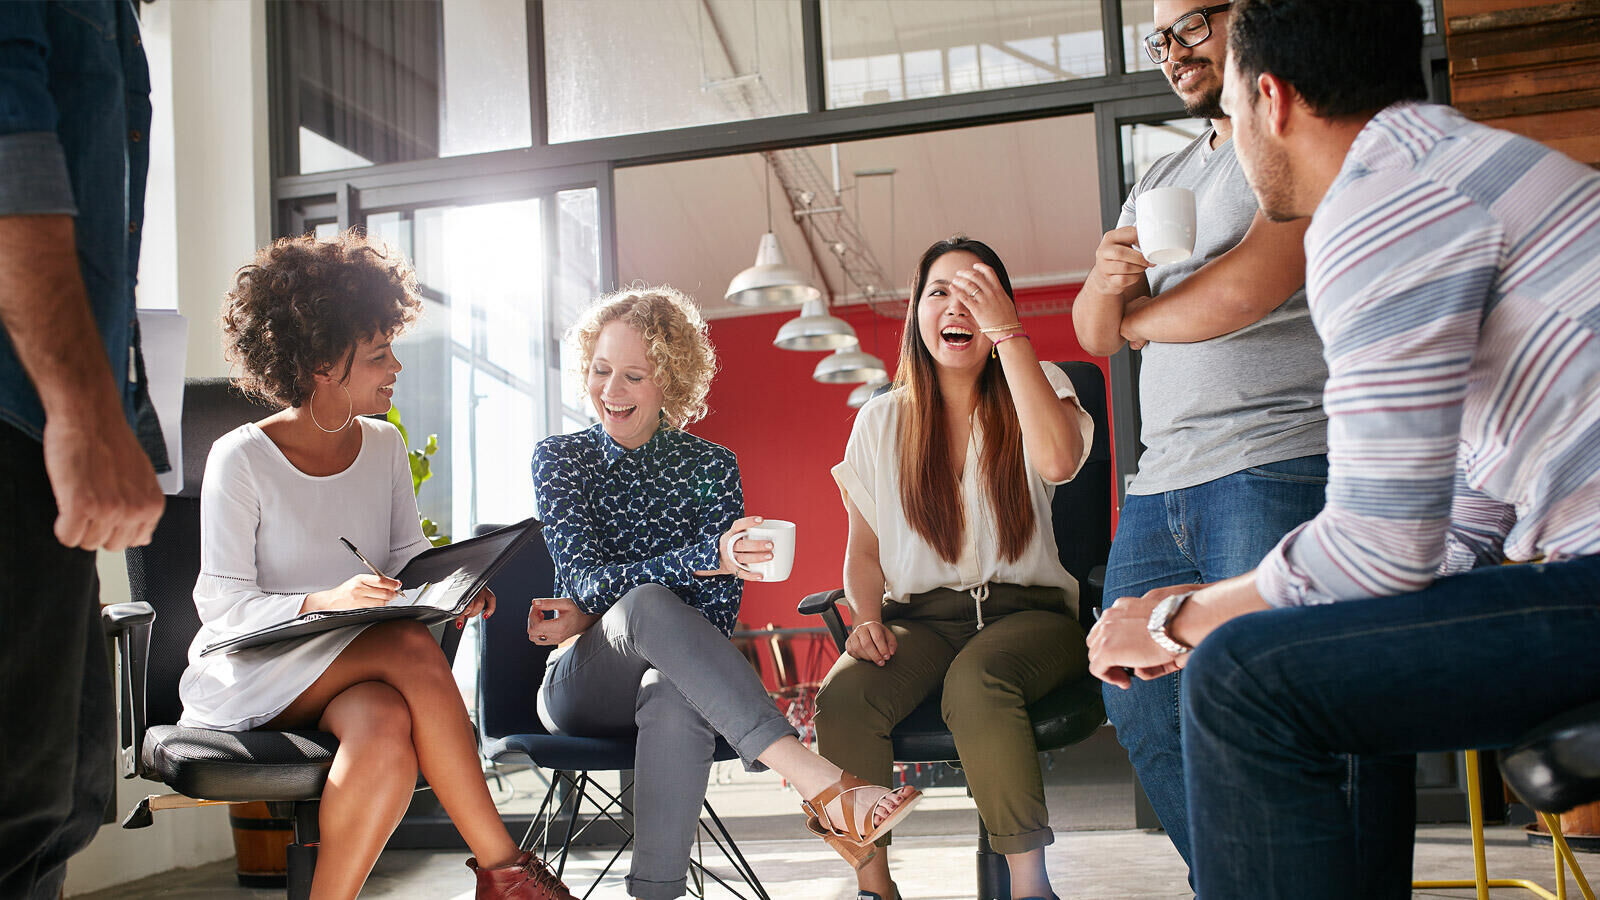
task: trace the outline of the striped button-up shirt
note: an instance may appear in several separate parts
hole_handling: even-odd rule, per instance
[[[1471,122],[1449,107],[1404,103],[1380,111],[1362,130],[1306,232],[1309,304],[1330,367],[1324,402],[1329,417],[1330,471],[1326,509],[1284,539],[1257,570],[1257,588],[1270,605],[1288,607],[1420,590],[1440,575],[1505,559],[1558,559],[1600,552],[1600,174],[1533,141]]]

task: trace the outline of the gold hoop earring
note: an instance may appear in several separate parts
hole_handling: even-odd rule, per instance
[[[314,425],[325,433],[336,434],[348,427],[353,419],[353,399],[350,395],[347,387],[340,383],[341,389],[345,392],[347,399],[347,417],[341,425],[332,429],[322,426],[315,416],[314,403],[316,392],[315,389],[308,402],[308,410]]]

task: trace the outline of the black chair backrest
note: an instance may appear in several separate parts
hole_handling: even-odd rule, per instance
[[[263,418],[273,411],[248,399],[224,378],[185,380],[182,422],[183,483],[181,492],[169,498],[150,545],[125,552],[132,599],[149,603],[158,616],[152,628],[146,684],[148,725],[171,725],[182,715],[177,684],[187,666],[187,651],[200,625],[192,594],[200,569],[200,488],[208,453],[217,438],[243,424]]]
[[[497,738],[515,734],[547,734],[537,715],[537,696],[551,648],[535,644],[527,639],[526,625],[533,597],[549,597],[554,595],[554,567],[542,537],[534,538],[490,579],[489,587],[496,594],[497,612],[483,623],[479,648],[479,727],[484,737]],[[502,526],[480,523],[474,534],[483,534]]]
[[[1068,361],[1055,363],[1071,378],[1082,407],[1094,421],[1094,438],[1087,461],[1074,480],[1056,487],[1052,503],[1052,515],[1059,556],[1063,566],[1083,586],[1093,568],[1105,564],[1111,543],[1110,512],[1113,503],[1111,459],[1105,383],[1102,371],[1092,362]],[[1092,620],[1089,610],[1080,608],[1080,618]]]

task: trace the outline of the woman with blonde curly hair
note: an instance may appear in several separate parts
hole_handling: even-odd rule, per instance
[[[473,852],[480,900],[573,900],[555,877],[510,838],[481,777],[475,738],[447,660],[426,627],[413,620],[341,628],[290,641],[201,657],[205,646],[310,612],[382,606],[397,598],[400,582],[368,571],[339,541],[348,536],[380,571],[393,573],[429,546],[421,531],[403,439],[393,425],[369,417],[387,412],[401,366],[390,344],[421,310],[414,274],[403,260],[352,230],[329,242],[306,237],[279,240],[238,271],[222,312],[225,349],[243,390],[285,409],[218,438],[207,459],[201,497],[201,571],[193,594],[201,623],[179,688],[184,710],[178,725],[233,731],[319,729],[339,739],[319,807],[320,847],[312,885],[312,898],[355,898],[412,797],[419,769]],[[494,597],[485,590],[456,622],[493,613]]]
[[[861,781],[806,749],[767,695],[754,671],[729,640],[739,609],[744,581],[761,577],[746,567],[772,558],[771,543],[738,536],[762,518],[744,516],[738,467],[733,452],[682,430],[703,415],[716,358],[694,302],[670,287],[623,290],[599,299],[569,332],[599,424],[581,432],[550,437],[538,444],[532,462],[538,513],[555,567],[558,598],[535,600],[527,628],[531,642],[563,648],[551,655],[537,701],[541,720],[552,733],[590,736],[638,733],[635,792],[636,841],[627,885],[632,896],[646,900],[668,900],[684,894],[690,852],[718,735],[734,748],[751,772],[770,767],[791,781],[807,800],[808,827],[857,865],[919,797],[915,787],[893,791]]]

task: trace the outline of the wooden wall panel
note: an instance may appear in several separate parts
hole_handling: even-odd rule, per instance
[[[1449,59],[1452,102],[1471,118],[1532,137],[1592,165],[1600,166],[1600,0],[1566,0],[1542,3],[1531,0],[1444,0],[1445,36]]]

